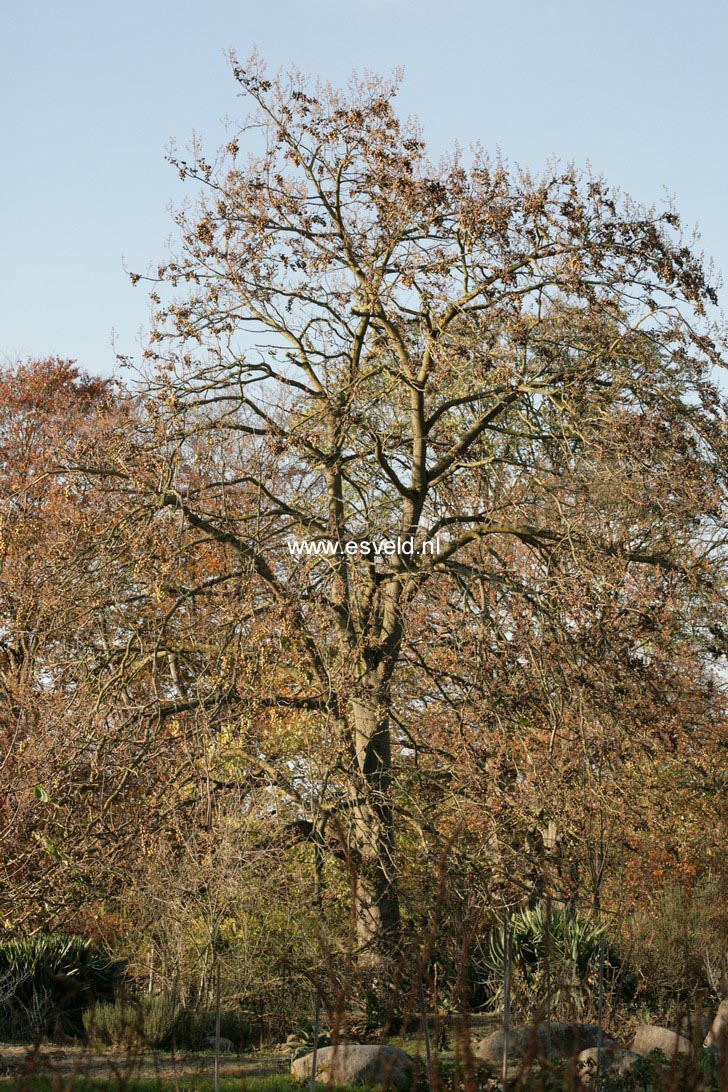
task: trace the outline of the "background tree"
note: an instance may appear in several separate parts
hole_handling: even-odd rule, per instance
[[[79,660],[75,632],[90,598],[85,592],[94,581],[93,567],[81,574],[71,562],[80,544],[92,534],[96,514],[92,486],[68,473],[69,455],[84,436],[97,435],[115,399],[111,383],[82,374],[71,362],[53,358],[20,364],[0,373],[0,690],[2,815],[0,833],[8,919],[13,905],[19,910],[35,901],[39,910],[52,896],[47,883],[47,867],[63,855],[56,831],[43,824],[41,813],[50,808],[45,783],[50,769],[65,765],[64,781],[75,778],[70,735],[64,732],[73,683],[69,665]]]
[[[167,831],[179,799],[175,789],[189,782],[197,757],[189,739],[181,740],[169,721],[159,732],[158,696],[147,692],[154,679],[147,665],[154,656],[157,611],[155,590],[165,558],[160,532],[138,520],[129,499],[135,472],[133,455],[140,416],[133,400],[114,383],[82,374],[71,362],[52,359],[19,365],[0,374],[0,524],[2,539],[0,582],[1,659],[0,664],[0,825],[2,890],[0,916],[10,929],[67,928],[97,932],[105,899],[118,888],[121,873],[130,884],[160,828]],[[78,462],[92,457],[108,476],[108,489],[77,473]],[[134,649],[134,675],[119,670]],[[191,809],[198,797],[187,789]]]

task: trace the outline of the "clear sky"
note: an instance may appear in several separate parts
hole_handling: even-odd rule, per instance
[[[51,354],[74,358],[91,373],[113,370],[112,329],[120,352],[139,353],[138,335],[149,314],[143,287],[131,288],[122,266],[141,271],[162,258],[173,226],[167,206],[181,197],[181,186],[163,156],[170,139],[183,146],[194,129],[212,149],[221,141],[223,116],[235,116],[241,105],[223,53],[232,46],[244,58],[255,45],[273,68],[290,64],[340,83],[356,68],[386,72],[403,65],[406,76],[399,100],[402,112],[418,114],[433,153],[477,141],[511,161],[538,171],[550,156],[587,163],[638,200],[651,201],[672,193],[686,224],[699,226],[706,255],[728,276],[728,139],[728,5],[720,0],[530,0],[257,0],[70,0],[6,1],[0,22],[0,64],[2,261],[0,265],[0,362]]]

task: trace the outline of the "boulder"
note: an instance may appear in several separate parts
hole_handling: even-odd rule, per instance
[[[641,1060],[642,1055],[632,1050],[610,1046],[602,1049],[603,1063],[602,1072],[610,1079],[619,1078],[631,1072]],[[595,1079],[597,1070],[597,1047],[592,1047],[581,1051],[578,1056],[578,1067],[580,1079],[583,1084],[590,1086]]]
[[[573,1024],[562,1022],[552,1022],[550,1026],[551,1054],[563,1057],[573,1057],[585,1048],[596,1046],[598,1035],[598,1027],[592,1024]],[[530,1049],[538,1057],[546,1056],[547,1030],[545,1023],[535,1026],[519,1026],[509,1029],[508,1057],[522,1058]],[[503,1030],[492,1033],[481,1041],[476,1049],[476,1058],[487,1061],[497,1061],[502,1059],[504,1036]],[[614,1041],[603,1034],[602,1038],[603,1046],[615,1045]]]
[[[721,1042],[728,1043],[728,1000],[722,1000],[719,1005],[716,1015],[704,1041],[704,1047],[708,1048],[713,1047],[718,1047]]]
[[[220,1053],[230,1053],[234,1051],[234,1044],[228,1038],[220,1037],[219,1040],[219,1049]],[[209,1049],[215,1050],[218,1040],[215,1036],[204,1039],[204,1046]]]
[[[678,1054],[690,1054],[692,1050],[690,1039],[686,1036],[664,1027],[653,1025],[645,1025],[637,1028],[631,1049],[641,1055],[647,1055],[656,1050],[661,1051],[667,1059],[672,1059]]]
[[[338,1085],[360,1085],[385,1087],[393,1085],[410,1085],[414,1060],[405,1052],[397,1047],[340,1043],[335,1047],[331,1046],[319,1048],[316,1059],[316,1076],[321,1082],[330,1081]],[[313,1052],[291,1062],[291,1075],[300,1081],[310,1079],[313,1065]]]

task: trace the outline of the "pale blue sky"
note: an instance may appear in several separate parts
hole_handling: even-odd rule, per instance
[[[519,2],[406,0],[260,0],[125,0],[113,5],[97,0],[29,0],[23,7],[8,0],[0,21],[0,109],[2,120],[0,207],[3,246],[0,270],[0,364],[21,357],[54,354],[76,358],[87,370],[107,372],[113,368],[112,327],[122,352],[138,351],[137,334],[148,318],[143,287],[132,289],[122,269],[122,255],[133,270],[162,259],[172,226],[167,206],[182,195],[174,171],[163,160],[170,139],[183,145],[194,128],[212,147],[222,138],[221,117],[236,114],[241,104],[222,54],[232,46],[244,57],[255,45],[274,68],[291,64],[340,83],[355,67],[385,72],[404,65],[405,81],[399,100],[403,113],[417,113],[434,153],[477,140],[512,161],[538,170],[549,156],[586,163],[639,200],[651,201],[671,192],[686,223],[699,226],[705,251],[728,274],[727,167],[728,5],[718,0],[664,0],[523,0]]]

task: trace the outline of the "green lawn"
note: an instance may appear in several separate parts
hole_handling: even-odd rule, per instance
[[[214,1092],[214,1083],[212,1077],[154,1078],[86,1078],[82,1076],[63,1076],[57,1075],[19,1075],[0,1080],[0,1089],[7,1089],[13,1092],[64,1092],[71,1089],[75,1092],[94,1092],[101,1090],[117,1089],[126,1092]],[[288,1076],[254,1078],[220,1078],[220,1092],[290,1092],[301,1087]],[[320,1092],[325,1092],[325,1085],[319,1085]]]

